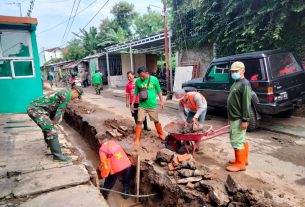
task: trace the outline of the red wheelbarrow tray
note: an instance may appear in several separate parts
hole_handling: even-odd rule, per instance
[[[178,122],[171,122],[164,127],[164,130],[177,140],[184,141],[191,141],[191,145],[193,146],[193,157],[195,151],[199,146],[201,140],[205,140],[211,139],[226,133],[228,133],[229,132],[225,132],[217,133],[219,132],[230,127],[230,125],[227,125],[216,130],[212,130],[212,126],[203,124],[203,128],[202,132],[184,134],[180,133],[181,129],[184,127],[184,123]],[[189,150],[187,146],[186,142],[184,142],[184,146],[189,154]],[[203,137],[207,137],[205,138],[203,139]],[[194,144],[192,142],[193,140]]]

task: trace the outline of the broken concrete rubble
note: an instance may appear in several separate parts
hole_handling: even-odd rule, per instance
[[[174,152],[168,149],[164,148],[157,152],[156,159],[157,162],[164,161],[162,162],[167,162],[167,163],[171,162],[175,154]]]
[[[186,184],[190,182],[191,183],[197,182],[203,179],[201,178],[203,177],[189,177],[187,178],[180,179],[176,182],[179,184]]]

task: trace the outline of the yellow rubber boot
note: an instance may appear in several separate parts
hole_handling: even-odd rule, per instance
[[[135,140],[134,144],[137,145],[141,144],[140,143],[140,139],[142,126],[136,126],[135,131]]]
[[[160,123],[156,123],[158,124],[155,124],[155,127],[157,131],[158,135],[161,140],[165,140],[165,138],[163,134],[163,132],[162,125]]]
[[[244,150],[246,151],[245,154],[246,152],[245,159],[245,164],[248,165],[248,160],[249,148],[249,144],[248,143],[244,143]],[[235,159],[231,159],[233,160],[229,160],[230,165],[231,164],[234,164],[235,163]]]
[[[236,160],[235,163],[230,166],[226,167],[226,170],[231,172],[235,172],[242,171],[246,170],[245,160],[246,154],[246,150],[244,149],[240,150],[235,150],[235,156]]]

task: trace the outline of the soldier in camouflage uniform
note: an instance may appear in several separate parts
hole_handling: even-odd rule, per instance
[[[71,159],[71,158],[64,156],[61,151],[60,146],[58,139],[58,134],[59,126],[61,122],[67,105],[70,101],[81,97],[83,91],[81,87],[75,87],[70,91],[59,91],[43,96],[39,97],[38,99],[33,101],[28,107],[27,112],[31,119],[41,128],[44,135],[44,139],[50,148],[53,155],[54,160],[63,161],[67,161]]]

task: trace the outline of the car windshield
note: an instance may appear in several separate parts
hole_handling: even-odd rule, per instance
[[[271,64],[272,77],[275,78],[302,71],[302,69],[295,59],[292,53],[278,53],[280,54],[276,54],[269,56],[270,66]]]

